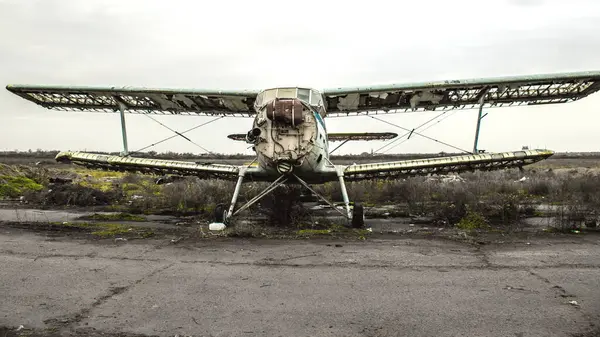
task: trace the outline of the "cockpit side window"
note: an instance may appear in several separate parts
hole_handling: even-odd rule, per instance
[[[322,98],[321,93],[315,90],[311,90],[311,96],[310,105],[315,107],[321,105],[322,105]]]
[[[298,94],[297,98],[307,103],[309,103],[310,94],[310,90],[309,89],[305,89],[299,88],[298,90]]]
[[[255,102],[255,105],[260,108],[270,101],[274,99],[275,99],[277,93],[277,89],[269,89],[271,90],[267,90],[263,91],[257,95],[257,98]]]

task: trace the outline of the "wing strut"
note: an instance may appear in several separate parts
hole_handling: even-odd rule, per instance
[[[478,115],[476,126],[476,130],[474,140],[473,150],[473,154],[477,154],[478,152],[478,142],[480,130],[481,121],[484,116],[482,116],[482,113],[485,102],[485,97],[488,91],[489,91],[489,87],[480,92],[479,106]]]
[[[119,99],[118,100],[116,96],[115,99],[117,101],[119,108],[120,114],[121,126],[123,145],[124,151],[120,154],[123,156],[129,156],[127,137],[126,128],[125,115],[124,115],[126,107],[124,103]]]
[[[334,152],[340,148],[349,141],[351,140],[349,139],[344,140],[340,145],[339,145],[331,151],[330,151],[329,155],[331,156],[333,153]]]

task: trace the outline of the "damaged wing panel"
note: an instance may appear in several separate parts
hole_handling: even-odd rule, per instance
[[[539,75],[490,78],[385,85],[366,87],[342,88],[333,88],[323,90],[329,116],[343,116],[361,114],[370,114],[436,110],[465,109],[479,107],[481,98],[485,107],[498,107],[518,105],[529,105],[559,103],[564,103],[574,101],[600,90],[600,71],[597,72],[585,72]]]
[[[239,167],[231,165],[209,164],[200,164],[192,162],[144,158],[128,157],[81,152],[61,152],[55,157],[58,162],[72,163],[94,169],[162,175],[171,174],[190,176],[194,176],[204,179],[212,179],[237,180],[239,171]]]
[[[392,139],[398,136],[398,134],[390,132],[372,133],[328,133],[327,136],[328,140],[332,142],[335,141],[345,141],[350,140],[363,141],[386,140]]]
[[[547,158],[553,155],[553,152],[548,150],[525,150],[523,151],[507,152],[499,153],[466,155],[458,156],[411,160],[353,165],[346,167],[344,171],[344,176],[348,181],[352,181],[372,179],[393,179],[434,174],[439,174],[456,173],[468,171],[487,171],[503,169],[528,165]]]
[[[8,85],[6,89],[23,98],[49,109],[72,111],[118,112],[121,103],[125,112],[131,113],[172,115],[218,115],[247,117],[254,116],[254,102],[258,92],[252,91],[224,91],[163,89],[96,87],[73,87],[51,86]]]
[[[365,133],[328,133],[327,136],[328,141],[332,142],[337,141],[365,141],[384,140],[394,139],[399,134],[390,132],[372,133],[367,132]],[[238,141],[246,141],[247,135],[245,134],[231,134],[227,136],[230,139]]]

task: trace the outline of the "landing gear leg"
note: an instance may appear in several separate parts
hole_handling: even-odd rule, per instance
[[[343,199],[345,204],[346,210],[348,217],[351,221],[351,226],[354,228],[362,228],[364,225],[364,209],[362,205],[355,203],[355,204],[352,210],[350,210],[349,199],[346,188],[343,173],[344,172],[338,169],[338,176]]]
[[[343,172],[340,170],[338,170],[338,176],[342,195],[346,210],[347,216],[350,219],[352,219],[352,214],[350,208],[349,198],[347,192],[343,175]]]
[[[235,206],[239,193],[245,172],[240,171],[240,175],[238,179],[230,207],[225,213],[223,204],[216,207],[215,214],[215,218],[216,222],[209,225],[209,230],[223,230],[230,222],[231,218],[243,211],[286,182],[288,178],[282,175],[272,183],[264,190],[249,201],[239,209],[235,210]],[[219,214],[223,214],[221,218]],[[220,222],[217,220],[223,220]]]
[[[333,209],[337,211],[348,220],[351,221],[352,219],[352,214],[353,214],[350,210],[349,202],[345,186],[343,182],[343,178],[341,178],[342,185],[342,192],[344,199],[346,207],[346,212],[339,210],[334,204],[318,193],[313,189],[304,181],[297,176],[295,174],[294,176],[299,183],[312,192],[315,196],[319,198],[325,202]]]
[[[225,206],[222,204],[217,205],[214,212],[214,222],[209,225],[209,230],[221,230],[225,229],[228,224],[229,226],[229,220],[232,214],[236,204],[239,194],[245,173],[246,169],[240,169],[238,179],[234,191],[229,209],[225,211]]]

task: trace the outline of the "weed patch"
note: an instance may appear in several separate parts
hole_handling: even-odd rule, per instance
[[[479,213],[471,211],[467,211],[467,214],[459,222],[455,227],[465,230],[472,231],[478,229],[490,228],[484,216]]]
[[[113,213],[107,214],[95,213],[95,214],[88,216],[81,217],[81,219],[101,221],[146,221],[146,218],[141,216],[128,213]]]
[[[27,177],[21,176],[14,176],[2,175],[0,178],[0,198],[15,198],[23,195],[28,192],[33,192],[42,190],[43,186],[32,179]]]

